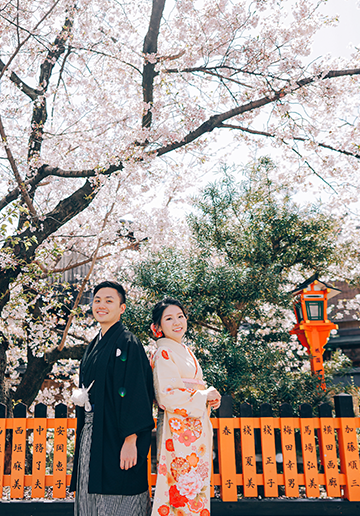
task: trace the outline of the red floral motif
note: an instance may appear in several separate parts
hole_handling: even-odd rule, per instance
[[[179,476],[189,472],[191,469],[191,467],[187,460],[183,458],[179,457],[176,457],[171,463],[170,467],[172,475],[176,481],[178,480]]]
[[[208,509],[203,509],[200,514],[200,516],[210,516],[210,513]]]
[[[184,428],[183,422],[181,419],[177,418],[170,418],[169,420],[169,424],[171,431],[176,433],[178,434],[183,432]]]
[[[162,350],[161,355],[162,353],[162,356],[164,359],[169,360],[169,356],[166,350]]]
[[[174,449],[173,440],[171,439],[167,439],[165,443],[166,450],[171,452],[175,450]]]
[[[187,411],[184,409],[178,409],[178,408],[174,410],[174,413],[178,415],[181,415],[183,417],[187,417],[188,415]]]
[[[206,446],[203,444],[201,444],[198,449],[198,452],[200,456],[203,456],[205,454],[206,450]]]
[[[196,468],[197,464],[198,464],[199,460],[198,456],[194,453],[190,453],[192,454],[186,456],[186,458],[189,463],[192,467]]]
[[[184,496],[180,495],[179,491],[178,491],[176,486],[171,486],[169,490],[170,505],[174,507],[185,507],[185,506],[188,501],[188,499]]]
[[[166,464],[159,464],[158,469],[158,474],[161,475],[166,475],[167,471],[167,469]]]
[[[209,471],[209,463],[207,462],[202,464],[201,464],[197,467],[197,471],[201,478],[204,480],[207,478],[208,478],[210,472]]]
[[[189,430],[196,438],[197,439],[201,436],[202,430],[202,423],[200,419],[193,418],[189,417],[191,418],[187,418],[183,421],[185,428]]]
[[[194,434],[192,434],[190,430],[186,430],[186,431],[180,434],[179,437],[179,442],[183,444],[188,447],[189,446],[195,441],[196,441],[196,438]]]
[[[200,500],[199,500],[193,499],[195,500],[189,500],[188,505],[191,511],[197,513],[201,511],[204,507],[204,503]]]
[[[164,505],[163,505],[159,507],[158,510],[159,515],[164,516],[168,516],[170,512],[170,508]]]

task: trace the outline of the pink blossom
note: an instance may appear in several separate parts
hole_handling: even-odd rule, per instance
[[[159,474],[162,475],[166,475],[167,471],[167,469],[166,464],[159,464],[158,471]]]
[[[183,433],[179,435],[179,442],[183,444],[185,444],[185,446],[190,446],[192,442],[196,441],[196,437],[189,431],[191,430],[187,430],[183,432]]]
[[[195,470],[191,470],[190,472],[180,476],[178,480],[177,485],[178,490],[182,496],[186,496],[188,499],[193,500],[203,487],[204,483],[200,476]]]

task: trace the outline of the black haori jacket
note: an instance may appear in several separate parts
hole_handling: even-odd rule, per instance
[[[90,400],[94,407],[93,431],[90,458],[89,493],[95,493],[119,495],[135,495],[148,490],[147,471],[147,456],[151,439],[151,431],[154,426],[152,414],[153,392],[152,371],[144,349],[139,340],[119,322],[108,330],[98,343],[96,337],[88,346],[80,365],[80,386],[88,387],[90,380],[95,380],[90,392]],[[127,470],[120,469],[120,452],[126,436],[137,433],[137,465]],[[81,431],[84,425],[84,407],[77,407],[77,418],[76,445],[70,490],[75,491],[76,485]]]

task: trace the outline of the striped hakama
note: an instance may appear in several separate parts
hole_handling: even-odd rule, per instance
[[[150,499],[148,490],[137,495],[128,496],[126,495],[109,495],[88,493],[90,453],[92,440],[93,420],[93,412],[85,412],[85,423],[81,433],[77,482],[74,509],[74,516],[149,516],[151,512]]]

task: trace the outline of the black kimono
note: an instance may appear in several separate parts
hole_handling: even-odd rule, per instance
[[[90,460],[89,493],[120,495],[134,495],[142,493],[148,489],[147,470],[147,459],[154,423],[152,415],[153,391],[152,371],[144,349],[139,340],[119,322],[110,328],[100,340],[94,339],[89,345],[80,364],[80,386],[88,387],[94,379],[94,383],[88,394],[94,411]],[[132,434],[137,434],[137,465],[127,470],[120,469],[120,453],[125,438]],[[74,491],[76,487],[79,453],[80,437],[84,422],[84,408],[77,406],[77,437],[70,491]]]

